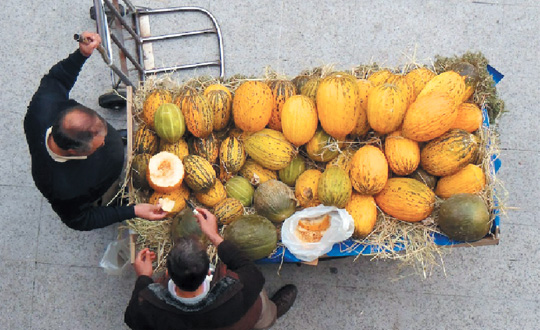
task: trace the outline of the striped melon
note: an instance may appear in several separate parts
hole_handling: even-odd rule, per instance
[[[272,111],[275,102],[270,88],[266,83],[258,81],[246,81],[238,87],[233,98],[233,117],[235,125],[244,131],[255,132],[262,130],[268,123],[272,115]]]
[[[350,199],[352,192],[352,186],[349,177],[345,171],[338,167],[330,167],[323,172],[319,180],[317,191],[318,197],[321,203],[328,206],[335,206],[339,208],[344,208]]]
[[[477,155],[478,149],[478,141],[475,136],[463,130],[457,129],[453,129],[441,136],[427,143],[421,150],[421,166],[429,173],[436,176],[447,176],[455,173],[473,161]]]
[[[249,180],[252,185],[257,186],[260,184],[272,179],[277,179],[277,175],[275,171],[265,168],[256,162],[252,159],[247,159],[246,161],[240,170],[239,173],[241,176]]]
[[[356,151],[356,150],[351,147],[347,147],[335,158],[326,164],[326,168],[330,167],[331,166],[336,166],[341,168],[347,172],[348,173],[349,173],[351,165],[351,161],[353,156]]]
[[[234,198],[229,197],[217,203],[214,207],[213,212],[222,226],[223,225],[227,225],[231,223],[237,219],[244,214],[244,207],[240,201]]]
[[[149,201],[150,204],[161,204],[163,210],[168,212],[170,217],[182,211],[185,208],[186,204],[185,200],[189,199],[190,194],[189,190],[186,186],[182,184],[179,188],[169,192],[165,193],[159,192],[155,192],[150,196]],[[166,207],[169,203],[171,206],[170,208]]]
[[[302,95],[296,95],[287,99],[281,110],[281,126],[284,136],[292,143],[297,146],[301,146],[311,140],[315,133],[318,125],[318,121],[317,110],[313,101],[306,96]]]
[[[248,180],[240,176],[235,176],[226,181],[225,188],[227,192],[227,196],[234,198],[240,201],[243,205],[243,206],[247,207],[251,206],[253,199],[254,189]]]
[[[384,69],[373,73],[369,75],[367,79],[374,86],[372,87],[376,87],[385,83],[393,74],[392,72],[386,69]]]
[[[196,192],[211,188],[214,184],[216,180],[216,175],[215,171],[212,166],[207,160],[200,156],[194,155],[187,155],[183,160],[185,171],[185,181],[189,188]]]
[[[314,77],[309,80],[306,83],[302,88],[301,92],[300,90],[301,95],[303,95],[309,98],[315,103],[316,101],[316,95],[318,87],[322,79],[318,77]]]
[[[289,142],[287,140],[281,132],[269,129],[264,129],[252,134],[246,138],[244,144],[245,150],[250,157],[264,167],[273,170],[279,170],[287,166],[297,154],[297,149]]]
[[[141,115],[143,120],[150,128],[154,129],[154,119],[155,113],[159,107],[163,104],[172,102],[172,94],[168,91],[163,89],[159,89],[151,92],[146,98],[143,104],[143,109]]]
[[[160,151],[166,151],[174,154],[180,158],[180,160],[184,160],[182,159],[189,154],[189,148],[187,143],[184,139],[180,139],[178,142],[174,143],[169,143],[165,141],[160,141],[159,148]]]
[[[471,133],[477,130],[481,127],[483,120],[483,116],[482,111],[476,104],[472,103],[461,103],[457,109],[457,116],[454,122],[451,126],[452,129],[456,128],[458,129],[462,129],[470,133]]]
[[[232,94],[226,86],[219,84],[212,84],[205,88],[204,92],[204,96],[206,96],[209,105],[213,112],[213,130],[217,131],[221,130],[225,128],[229,122],[231,116],[232,102]]]
[[[402,132],[403,136],[416,141],[423,142],[428,141],[440,136],[450,129],[456,119],[458,113],[456,104],[453,98],[444,92],[433,91],[433,92],[424,96],[419,95],[415,102],[410,105],[403,121]]]
[[[368,236],[373,231],[377,218],[377,207],[372,195],[361,195],[353,191],[351,198],[345,208],[352,217],[353,218],[355,227],[353,237],[362,239]]]
[[[178,106],[172,103],[165,103],[156,110],[154,121],[154,125],[156,132],[161,139],[166,141],[170,143],[174,143],[180,140],[183,135],[185,131],[185,123],[183,115]]]
[[[294,84],[287,80],[277,79],[266,82],[272,91],[272,95],[274,99],[274,105],[272,109],[272,114],[268,123],[268,127],[275,130],[280,131],[282,130],[282,124],[281,113],[284,105],[288,98],[296,94],[296,88]]]
[[[486,184],[486,178],[484,173],[480,166],[471,164],[469,164],[457,172],[451,175],[440,178],[437,184],[435,193],[442,198],[448,198],[455,194],[466,193],[477,193],[482,191]]]
[[[453,71],[446,71],[436,76],[429,81],[418,95],[418,97],[424,96],[436,91],[446,93],[455,101],[456,105],[461,104],[466,89],[466,85],[463,77],[459,74]]]
[[[195,192],[195,198],[202,204],[208,207],[214,207],[218,203],[227,198],[227,194],[225,189],[220,180],[216,180],[213,186],[206,190]]]
[[[282,182],[290,186],[294,186],[298,177],[304,172],[306,168],[304,159],[298,155],[290,162],[288,166],[278,171],[279,178]]]
[[[410,178],[390,178],[383,190],[374,197],[377,204],[384,212],[393,217],[400,220],[410,222],[417,222],[422,220],[429,216],[433,211],[435,200],[435,195],[431,189],[417,180]]]
[[[365,145],[355,152],[350,165],[350,177],[353,188],[362,195],[372,195],[377,193],[383,189],[388,179],[388,164],[384,153],[377,147],[370,145]]]
[[[305,148],[309,158],[315,161],[322,162],[327,162],[333,159],[338,156],[339,152],[339,148],[338,141],[334,138],[327,134],[323,129],[319,128],[315,133],[313,137],[305,146]]]
[[[189,89],[175,98],[175,104],[179,106],[184,116],[188,131],[196,137],[203,138],[207,137],[213,131],[213,121],[214,113],[208,101],[207,97],[193,89]]]
[[[394,173],[400,176],[405,176],[410,174],[416,170],[420,162],[420,150],[418,142],[408,139],[402,136],[401,131],[397,131],[390,134],[386,137],[384,146],[386,158],[389,166]]]
[[[227,137],[221,144],[219,151],[219,156],[221,165],[225,168],[225,170],[231,173],[236,173],[241,169],[245,162],[246,156],[243,145],[234,137]]]
[[[347,74],[334,74],[325,78],[321,81],[317,90],[316,101],[316,105],[320,122],[323,130],[333,137],[339,140],[344,140],[346,136],[355,128],[360,110],[360,102],[355,78]]]
[[[147,153],[153,155],[158,152],[160,141],[158,135],[145,124],[141,124],[138,128],[135,134],[134,141],[134,153]]]
[[[412,101],[414,101],[418,95],[429,81],[437,75],[432,71],[427,68],[422,67],[415,69],[406,74],[406,78],[411,86],[412,84],[414,96]]]
[[[322,174],[319,170],[313,169],[308,169],[301,174],[296,181],[295,186],[295,196],[301,206],[305,208],[310,207],[316,206],[320,204],[318,197],[318,186],[320,178]]]
[[[362,136],[366,134],[370,129],[367,112],[368,96],[371,91],[373,86],[369,80],[363,79],[357,79],[356,83],[358,87],[359,93],[360,110],[355,128],[351,131],[351,135],[358,136]]]
[[[147,168],[150,159],[152,155],[144,153],[140,153],[142,154],[137,154],[133,157],[131,165],[131,180],[132,184],[135,189],[142,189],[146,190],[150,188],[146,178]]]
[[[301,92],[303,86],[314,76],[305,74],[300,74],[291,80],[291,82],[295,85],[297,92]]]
[[[400,87],[399,88],[405,96],[407,106],[415,99],[414,88],[411,83],[407,80],[406,76],[400,74],[396,74],[392,76],[386,81],[386,83],[396,85],[394,86]]]
[[[212,164],[216,163],[219,155],[220,145],[220,141],[216,138],[214,134],[210,134],[205,138],[194,138],[192,144],[193,150],[193,154],[203,157],[207,160]]]
[[[404,90],[393,84],[385,83],[372,89],[369,95],[367,110],[367,117],[370,127],[377,132],[381,134],[388,134],[398,129],[402,122],[407,110],[408,102],[408,96]]]

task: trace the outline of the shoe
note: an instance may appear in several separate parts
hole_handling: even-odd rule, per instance
[[[127,136],[128,134],[127,129],[120,129],[116,131],[119,133],[119,134],[121,138],[124,145],[124,146],[127,145]]]
[[[292,306],[296,298],[298,290],[296,286],[292,284],[287,284],[278,290],[270,299],[272,301],[276,304],[277,308],[277,318],[279,318],[285,314]]]

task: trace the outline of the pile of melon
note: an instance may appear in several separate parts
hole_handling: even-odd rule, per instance
[[[297,211],[322,204],[346,209],[355,220],[354,240],[368,239],[378,221],[420,222],[426,219],[436,219],[442,233],[456,241],[473,241],[485,237],[490,232],[491,210],[483,194],[488,189],[489,173],[482,160],[485,155],[485,143],[482,133],[482,106],[471,101],[478,79],[478,68],[462,61],[447,71],[437,73],[425,67],[418,67],[402,74],[383,69],[356,76],[346,72],[302,74],[292,79],[239,79],[233,84],[223,84],[214,80],[198,84],[190,83],[144,91],[140,109],[136,109],[138,126],[134,133],[134,147],[131,168],[131,183],[140,200],[160,204],[173,217],[183,215],[186,198],[210,209],[217,217],[227,239],[233,240],[254,259],[268,256],[276,248],[281,223]]]

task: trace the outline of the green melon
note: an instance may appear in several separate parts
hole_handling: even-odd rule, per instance
[[[297,203],[292,189],[282,182],[275,180],[269,180],[259,185],[254,194],[254,206],[258,214],[263,216],[276,223],[282,222],[289,217],[295,212]]]
[[[190,236],[194,236],[198,238],[202,241],[205,236],[202,231],[195,216],[191,210],[186,208],[173,218],[171,229],[171,237],[173,241],[178,238]]]
[[[227,192],[227,196],[234,198],[238,200],[246,207],[251,206],[253,198],[254,193],[254,189],[250,182],[246,179],[240,176],[236,176],[231,178],[225,183],[225,188]]]
[[[445,234],[452,240],[468,242],[479,240],[487,235],[491,227],[490,214],[486,205],[482,198],[474,194],[457,194],[452,196],[443,202],[440,207],[438,217],[438,224],[444,234]]]
[[[318,183],[318,197],[321,203],[327,206],[335,206],[339,208],[344,208],[348,202],[352,194],[352,185],[348,175],[345,170],[335,166],[333,166],[326,169],[321,176]]]
[[[154,125],[156,132],[160,138],[165,140],[170,143],[174,143],[180,140],[183,135],[185,131],[185,122],[184,117],[178,106],[172,103],[166,103],[158,107],[154,117]]]
[[[252,260],[257,260],[268,256],[273,252],[277,245],[277,234],[275,226],[266,218],[259,215],[254,214],[250,215],[243,215],[226,227],[224,231],[224,238],[227,240],[232,242]]]
[[[304,172],[306,168],[304,159],[300,156],[297,156],[284,169],[279,170],[278,174],[281,181],[286,184],[290,186],[295,186],[296,181],[299,176]]]

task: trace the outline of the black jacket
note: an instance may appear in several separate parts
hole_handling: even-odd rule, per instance
[[[67,58],[54,65],[49,72],[42,79],[39,87],[29,105],[24,121],[24,129],[31,157],[32,171],[32,176],[37,187],[50,203],[53,209],[67,226],[77,230],[89,230],[102,227],[134,217],[134,206],[96,207],[92,204],[101,197],[120,175],[124,162],[124,150],[120,135],[112,126],[108,124],[108,133],[105,140],[105,145],[84,160],[72,160],[62,163],[54,161],[48,153],[45,144],[45,137],[47,129],[51,127],[58,114],[63,110],[78,105],[76,101],[69,99],[69,92],[73,87],[80,71],[87,58],[77,50]]]
[[[218,267],[212,281],[210,290],[205,298],[195,305],[185,305],[174,298],[165,287],[153,281],[150,277],[142,276],[138,278],[130,301],[125,313],[125,323],[134,330],[150,329],[163,330],[194,329],[233,329],[238,330],[251,329],[259,319],[262,307],[259,297],[264,285],[264,277],[252,261],[230,242],[224,240],[218,247],[218,256],[228,270],[224,271],[224,267]]]

